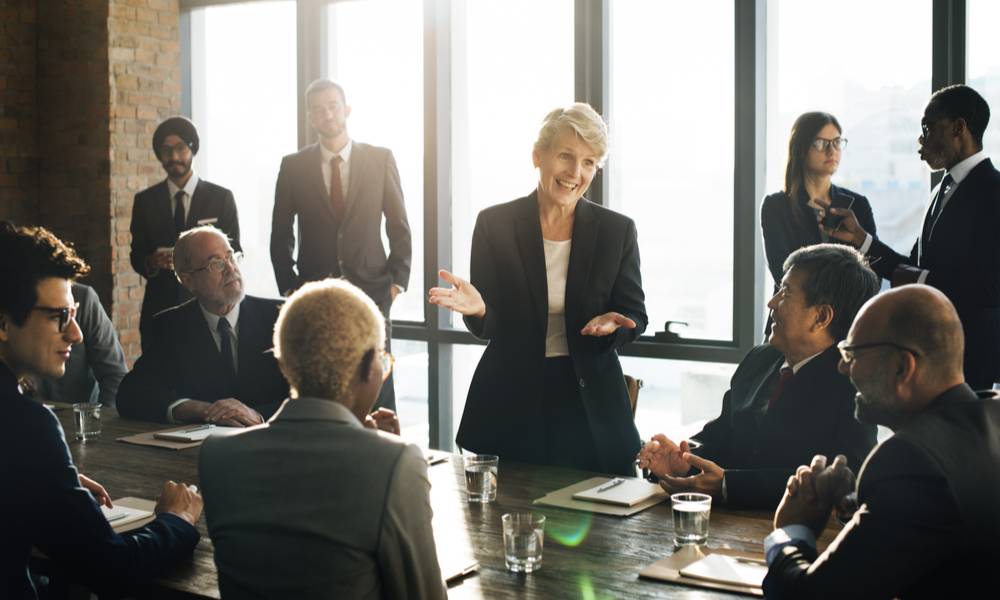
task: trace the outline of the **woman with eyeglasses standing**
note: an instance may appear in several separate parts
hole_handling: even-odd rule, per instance
[[[829,207],[852,209],[866,231],[875,237],[876,228],[871,206],[865,197],[850,190],[832,184],[831,179],[839,166],[843,149],[848,140],[842,136],[842,127],[834,115],[824,112],[807,112],[798,117],[792,127],[783,190],[766,196],[763,201],[761,211],[761,224],[768,268],[777,287],[782,279],[784,262],[791,253],[802,247],[824,242],[842,242],[825,234],[821,226],[835,229],[843,218],[828,214]],[[771,322],[769,318],[764,335],[769,335]],[[868,248],[862,247],[860,252],[865,253]]]

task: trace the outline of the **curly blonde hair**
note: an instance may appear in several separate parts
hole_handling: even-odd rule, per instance
[[[385,348],[385,325],[383,317],[372,300],[357,287],[343,280],[327,279],[322,281],[308,283],[291,295],[283,306],[276,322],[273,339],[275,355],[296,397],[307,396],[336,400],[344,396],[353,377],[366,353]]]

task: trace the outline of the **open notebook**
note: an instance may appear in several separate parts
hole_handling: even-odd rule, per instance
[[[662,496],[664,492],[660,486],[649,482],[643,479],[624,477],[617,477],[572,494],[572,499],[622,506],[631,507],[657,496]]]

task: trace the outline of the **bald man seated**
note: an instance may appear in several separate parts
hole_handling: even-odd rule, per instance
[[[815,539],[826,525],[834,505],[846,506],[845,494],[853,489],[853,476],[841,456],[831,461],[820,455],[792,476],[774,518],[775,531],[764,541],[769,570],[763,587],[767,598],[960,598],[989,596],[995,588],[993,568],[1000,563],[1000,398],[993,392],[975,392],[963,381],[963,331],[957,312],[943,293],[925,285],[907,285],[877,296],[861,309],[845,341],[839,345],[842,356],[840,367],[857,388],[856,409],[858,420],[889,426],[895,434],[870,453],[859,475],[856,491],[859,508],[828,549],[817,557]]]

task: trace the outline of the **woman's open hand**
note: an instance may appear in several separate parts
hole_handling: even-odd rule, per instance
[[[439,277],[453,287],[449,288],[437,287],[429,289],[428,300],[431,304],[438,305],[466,316],[477,317],[481,318],[485,316],[486,310],[486,305],[479,291],[469,282],[445,270],[439,270]]]

